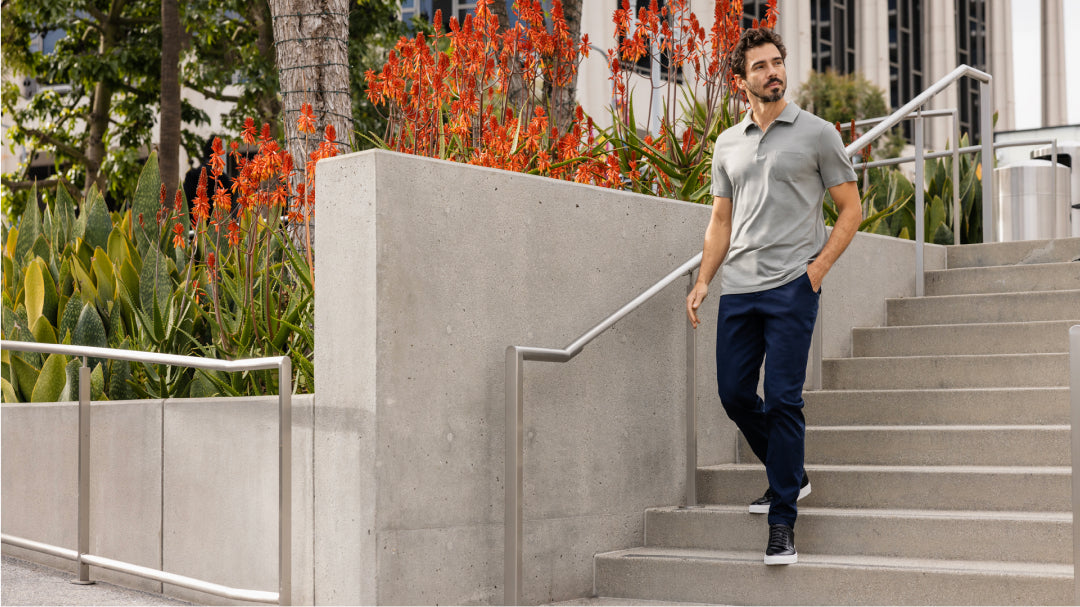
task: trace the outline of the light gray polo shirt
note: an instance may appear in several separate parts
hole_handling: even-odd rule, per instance
[[[805,273],[808,264],[820,253],[826,241],[822,202],[825,191],[836,185],[857,179],[838,132],[833,125],[789,102],[765,133],[753,122],[749,111],[743,121],[729,128],[718,136],[714,149],[711,193],[715,196],[732,198],[733,207],[731,245],[722,266],[720,294],[757,292],[784,285]]]

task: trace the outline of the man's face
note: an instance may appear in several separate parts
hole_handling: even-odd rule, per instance
[[[775,45],[772,42],[746,50],[746,74],[745,78],[736,75],[738,86],[747,94],[748,98],[752,96],[763,102],[774,102],[779,101],[783,98],[786,91],[786,71],[783,58]]]

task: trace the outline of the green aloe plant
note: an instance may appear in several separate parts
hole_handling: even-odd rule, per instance
[[[182,247],[174,243],[170,229],[173,224],[192,225],[184,199],[179,212],[170,204],[162,214],[161,183],[154,154],[147,161],[129,208],[112,214],[94,187],[80,205],[62,185],[41,204],[29,204],[16,226],[3,226],[2,329],[3,339],[130,349],[221,358],[261,357],[283,353],[292,355],[296,388],[306,392],[313,391],[313,286],[307,261],[292,247],[279,220],[269,220],[256,214],[245,219],[247,231],[257,236],[238,248],[202,234]],[[206,373],[189,368],[90,359],[93,399],[115,399],[258,394],[278,391],[276,372],[224,374]],[[77,398],[80,359],[5,351],[0,356],[0,386],[5,403]],[[40,200],[35,189],[30,200]]]

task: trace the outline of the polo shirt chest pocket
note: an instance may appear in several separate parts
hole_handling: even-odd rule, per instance
[[[785,182],[796,182],[811,178],[815,171],[815,166],[811,155],[798,152],[777,150],[767,153],[765,161],[767,171],[770,179]]]

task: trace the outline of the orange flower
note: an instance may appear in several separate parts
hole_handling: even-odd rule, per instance
[[[183,236],[184,228],[183,224],[179,222],[176,222],[173,227],[174,236],[172,240],[174,246],[181,249],[185,248],[185,240]]]
[[[301,106],[300,115],[297,120],[297,127],[300,132],[307,134],[314,134],[316,131],[316,120],[310,103],[303,103]]]
[[[253,144],[255,140],[256,134],[253,117],[246,117],[242,134],[243,141],[247,144]]]
[[[218,177],[224,173],[226,165],[225,152],[220,138],[215,137],[212,143],[212,153],[210,161],[211,166],[211,170],[214,176]]]
[[[240,225],[234,220],[229,223],[227,230],[228,230],[226,238],[230,245],[235,246],[240,242]]]
[[[200,172],[199,180],[196,191],[196,196],[193,202],[192,217],[195,222],[201,222],[208,218],[209,214],[209,201],[207,195],[207,174],[206,169],[204,166]]]

